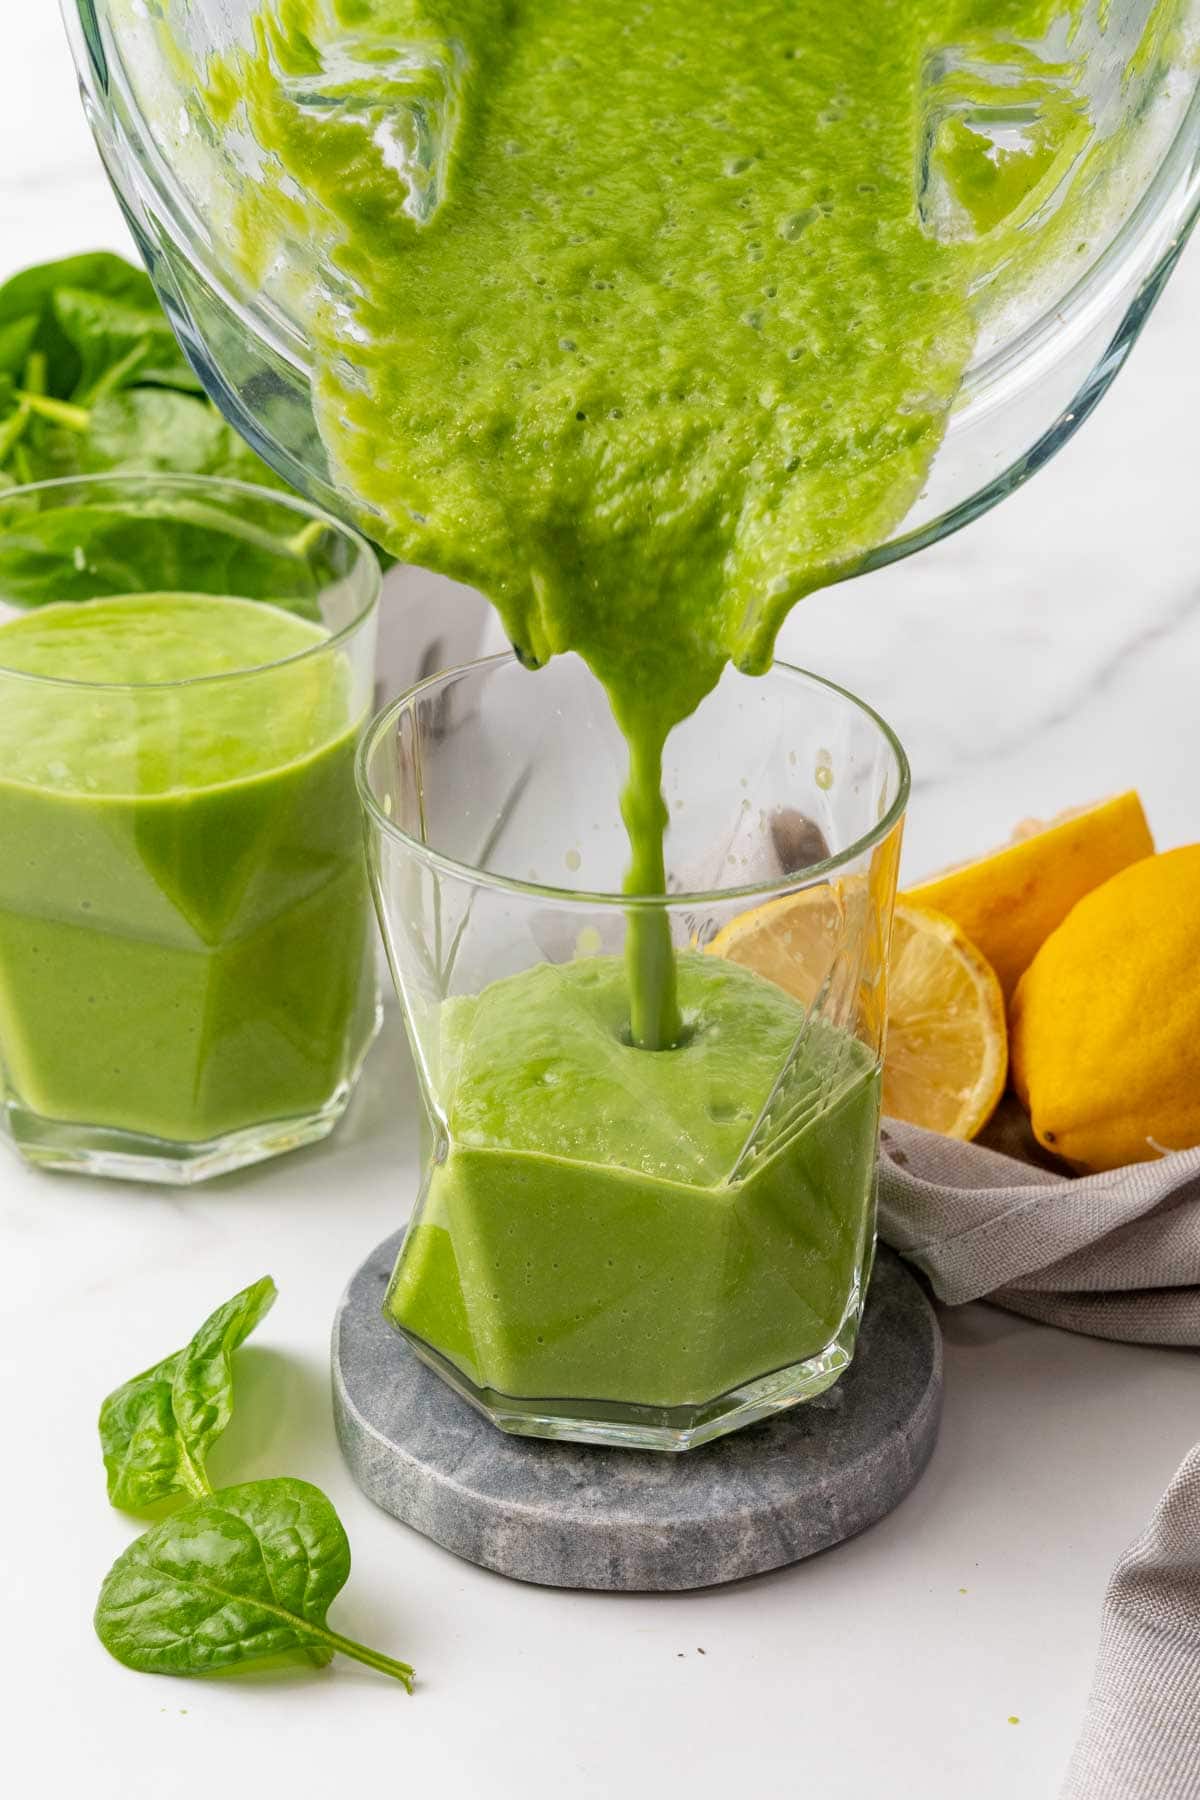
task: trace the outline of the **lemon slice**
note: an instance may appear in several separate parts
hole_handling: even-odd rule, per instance
[[[973,1139],[989,1120],[1003,1093],[1007,1079],[1008,1055],[1004,994],[994,969],[953,920],[930,909],[898,901],[894,921],[888,994],[888,1020],[882,1104],[887,1115],[957,1138]]]
[[[1004,995],[993,968],[950,918],[923,907],[897,902],[893,928],[882,1107],[889,1116],[959,1138],[974,1138],[991,1116],[1005,1088],[1008,1058]],[[837,991],[842,947],[870,924],[870,897],[865,882],[850,881],[802,890],[741,915],[722,928],[707,950],[749,967],[810,1006],[819,996],[840,1001],[834,1010],[844,1018],[857,1016],[872,1036],[870,984],[856,997],[857,1013]]]
[[[943,872],[906,891],[905,900],[949,915],[992,965],[1008,998],[1043,943],[1082,897],[1131,864],[1154,853],[1154,843],[1138,795],[1131,790],[1094,805],[1062,813],[1050,821],[1028,820],[1016,828],[1011,843],[981,858]]]

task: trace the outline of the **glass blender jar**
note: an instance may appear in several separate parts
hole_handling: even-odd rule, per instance
[[[943,443],[915,507],[865,564],[879,567],[937,540],[984,512],[1045,463],[1086,418],[1121,366],[1182,249],[1200,202],[1200,0],[1064,0],[1063,13],[1037,45],[992,38],[940,45],[926,57],[924,131],[918,172],[921,213],[931,233],[978,237],[983,253],[975,296],[976,348]],[[216,128],[189,75],[212,55],[250,41],[254,0],[62,0],[87,113],[105,164],[160,296],[192,363],[221,410],[270,464],[320,504],[344,512],[313,417],[310,354],[302,321],[306,287],[336,279],[312,238],[290,237],[282,222],[267,280],[252,284],[233,266],[222,224],[263,166],[263,153],[249,132]],[[997,156],[1032,151],[1042,173],[1002,211],[973,208],[956,189],[947,144],[964,125]],[[392,147],[413,193],[435,202],[439,170],[437,68],[416,68],[411,47],[400,60],[412,69],[411,116]],[[415,676],[462,658],[460,643],[426,648]],[[391,80],[386,105],[396,111],[396,84]]]

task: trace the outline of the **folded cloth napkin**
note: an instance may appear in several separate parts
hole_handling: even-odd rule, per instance
[[[1018,1155],[951,1139],[891,1120],[884,1123],[879,1172],[880,1236],[926,1275],[937,1297],[949,1305],[983,1298],[1033,1319],[1094,1336],[1131,1342],[1200,1348],[1200,1148],[1165,1155],[1159,1160],[1087,1177],[1072,1177],[1025,1159],[1039,1153],[1013,1113],[1005,1113],[991,1140],[1017,1149]]]
[[[1106,1594],[1099,1659],[1083,1727],[1061,1793],[1061,1800],[1195,1800],[1200,1793],[1200,1444],[1185,1459],[1144,1532],[1117,1564]]]
[[[983,1298],[1035,1320],[1095,1336],[1137,1343],[1200,1347],[1200,1149],[1170,1153],[1160,1160],[1088,1177],[1071,1177],[1048,1167],[1015,1107],[1003,1113],[990,1138],[1005,1149],[966,1144],[889,1120],[884,1124],[879,1171],[880,1236],[926,1275],[939,1299],[952,1305]],[[1198,1444],[1182,1464],[1144,1533],[1118,1563],[1106,1593],[1098,1664],[1085,1719],[1060,1800],[1200,1800],[1200,1449]]]

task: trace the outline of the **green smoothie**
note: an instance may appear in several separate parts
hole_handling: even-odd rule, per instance
[[[446,1098],[447,1153],[436,1161],[388,1295],[392,1320],[451,1362],[475,1387],[503,1395],[603,1400],[671,1408],[695,1405],[825,1350],[859,1302],[858,1284],[871,1227],[879,1078],[873,1057],[849,1035],[809,1018],[787,994],[735,964],[692,953],[677,961],[684,1042],[676,1050],[651,1056],[628,1043],[628,992],[622,962],[606,957],[538,967],[442,1007],[439,1090]]]
[[[533,665],[569,648],[583,654],[605,684],[624,728],[660,736],[695,707],[730,659],[752,670],[768,665],[778,624],[799,596],[849,570],[899,522],[921,488],[976,335],[967,292],[980,260],[975,244],[932,231],[917,205],[931,59],[945,46],[1013,46],[1071,7],[1034,0],[635,0],[276,0],[259,11],[257,49],[209,72],[213,110],[252,131],[273,157],[245,194],[241,251],[263,279],[284,245],[315,243],[331,279],[295,293],[312,336],[323,439],[345,492],[398,553],[479,586],[493,598],[520,653]],[[1013,153],[1005,177],[1014,190],[1039,172]]]
[[[131,596],[44,607],[0,626],[0,1087],[9,1106],[42,1118],[103,1127],[180,1144],[202,1144],[255,1125],[302,1117],[326,1106],[357,1064],[373,1029],[374,997],[365,879],[352,768],[358,721],[351,717],[348,668],[340,653],[319,654],[325,631],[272,606],[234,599],[172,594]]]
[[[1085,74],[1063,46],[1038,53],[1052,20],[1073,20],[1081,0],[612,0],[268,0],[257,13],[255,46],[207,69],[207,107],[268,151],[233,233],[255,281],[296,264],[293,299],[313,343],[319,422],[335,477],[369,531],[400,555],[483,588],[528,664],[575,649],[603,681],[630,746],[631,893],[662,891],[661,745],[732,661],[751,671],[767,667],[780,621],[800,596],[851,571],[904,517],[923,485],[976,337],[972,285],[1018,254],[1004,232],[1054,195],[1079,147]],[[670,957],[661,928],[642,918],[630,926],[631,1018],[635,1041],[651,1049],[672,1043],[678,1027]],[[996,151],[982,121],[1012,104],[1016,81],[1030,126],[1009,128]],[[306,263],[304,245],[316,246],[323,283]]]

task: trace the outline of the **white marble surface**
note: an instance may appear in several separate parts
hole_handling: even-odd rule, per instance
[[[523,1800],[741,1791],[859,1800],[887,1791],[932,1800],[1034,1800],[1054,1793],[1084,1701],[1105,1575],[1198,1432],[1200,1374],[1193,1356],[1089,1343],[974,1306],[948,1319],[948,1405],[940,1449],[919,1491],[876,1531],[809,1565],[731,1590],[676,1597],[572,1596],[520,1587],[464,1566],[375,1512],[352,1488],[332,1440],[325,1337],[349,1268],[405,1214],[415,1167],[415,1096],[394,1018],[346,1126],[330,1145],[186,1197],[32,1175],[0,1160],[0,1373],[5,1454],[0,1496],[0,1709],[11,1792],[42,1797],[85,1787],[98,1800],[187,1800],[211,1793],[388,1791]],[[1116,390],[1059,462],[999,512],[926,557],[804,605],[785,632],[787,655],[845,680],[892,718],[908,745],[917,775],[908,846],[912,874],[1002,836],[1016,818],[1137,783],[1163,845],[1200,837],[1197,790],[1200,542],[1194,447],[1200,368],[1195,336],[1200,254],[1186,262]],[[215,1460],[217,1474],[290,1472],[322,1482],[344,1511],[356,1569],[334,1616],[341,1627],[417,1662],[423,1686],[413,1701],[352,1666],[284,1683],[170,1683],[131,1676],[107,1660],[90,1633],[91,1596],[131,1529],[106,1507],[93,1424],[106,1388],[169,1348],[220,1298],[270,1268],[283,1298],[243,1361],[239,1417]],[[54,7],[42,0],[5,18],[5,106],[0,112],[0,275],[32,260],[126,241],[83,127]]]

